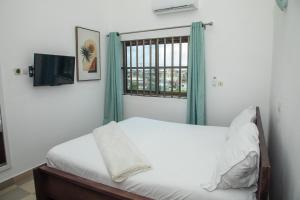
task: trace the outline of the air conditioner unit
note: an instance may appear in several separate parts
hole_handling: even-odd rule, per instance
[[[199,4],[199,0],[152,0],[152,9],[155,14],[164,14],[178,12],[195,10],[198,9]]]

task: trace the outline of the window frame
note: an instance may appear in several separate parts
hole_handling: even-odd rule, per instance
[[[154,38],[146,39],[132,40],[122,41],[123,51],[123,64],[121,68],[123,75],[123,94],[126,95],[145,96],[156,97],[187,98],[188,76],[187,78],[188,70],[188,61],[186,66],[182,66],[182,44],[187,42],[187,58],[188,60],[189,47],[189,42],[190,38],[187,34],[186,36],[178,36],[170,37]],[[171,43],[171,66],[166,66],[166,45]],[[178,69],[179,73],[178,76],[179,88],[178,92],[173,91],[174,83],[174,69]],[[174,44],[179,44],[179,57],[178,66],[174,66]],[[166,71],[171,69],[171,91],[166,91]],[[150,77],[150,86],[149,90],[145,90],[145,71],[149,69]],[[181,88],[182,74],[182,70],[186,70],[186,91],[182,92]],[[164,54],[163,59],[164,61],[163,66],[160,66],[159,49],[161,44],[165,45],[164,46]],[[147,44],[149,47],[149,66],[145,66],[145,47]],[[164,81],[163,86],[163,91],[160,90],[160,70],[163,70]],[[139,47],[142,46],[143,63],[141,67],[139,65]],[[143,84],[143,88],[139,90],[139,73],[142,69]],[[132,46],[136,48],[136,56],[135,54],[136,62],[135,66],[133,66]],[[155,62],[153,65],[152,61],[153,51],[152,53],[153,44],[155,49]],[[132,89],[133,81],[136,81],[137,84],[136,89]],[[129,67],[128,64],[128,52],[127,47],[129,47],[130,54]],[[132,70],[136,70],[136,80],[133,79],[133,75]],[[154,78],[155,88],[152,88],[152,78]],[[130,82],[131,88],[128,88],[128,79]],[[154,69],[154,77],[151,76]],[[130,73],[128,78],[128,69]]]

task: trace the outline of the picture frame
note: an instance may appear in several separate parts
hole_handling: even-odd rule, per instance
[[[98,31],[89,29],[77,26],[75,27],[76,43],[76,59],[77,77],[77,81],[84,81],[101,80],[101,65],[100,32]]]

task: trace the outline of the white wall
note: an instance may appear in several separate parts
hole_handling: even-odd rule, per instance
[[[192,22],[201,20],[205,22],[214,21],[214,27],[209,27],[206,31],[206,52],[207,86],[207,112],[208,124],[217,125],[228,125],[234,116],[242,109],[251,104],[261,106],[264,124],[267,130],[268,119],[271,66],[272,59],[273,11],[274,0],[255,0],[251,1],[241,0],[229,0],[225,1],[213,0],[202,0],[202,7],[196,12],[181,13],[157,16],[152,13],[151,8],[151,0],[115,0],[110,2],[112,11],[110,16],[111,20],[112,30],[120,32],[192,24]],[[186,110],[186,100],[171,99],[147,98],[125,96],[125,117],[138,116],[145,116],[153,118],[158,118],[172,121],[185,122]],[[212,88],[211,83],[213,75],[224,82],[224,87],[220,88]]]
[[[154,119],[169,121],[178,122],[180,123],[185,122],[186,116],[186,100],[182,99],[174,98],[174,99],[155,97],[148,97],[136,96],[124,95],[124,107],[125,119],[134,116],[139,116]]]
[[[300,171],[299,149],[300,143],[300,134],[299,121],[300,117],[299,113],[300,109],[300,81],[299,77],[300,71],[300,25],[299,21],[300,17],[300,0],[289,0],[289,6],[287,12],[282,12],[276,9],[274,20],[275,24],[274,29],[274,50],[273,63],[272,84],[271,107],[271,111],[269,147],[270,151],[272,168],[272,176],[271,199],[278,200],[286,199],[287,200],[296,200],[300,199]]]
[[[103,114],[104,80],[105,37],[108,27],[103,19],[107,16],[106,1],[96,0],[75,1],[71,0],[29,0],[25,1],[9,0],[0,1],[0,22],[1,26],[0,41],[0,65],[2,73],[0,83],[3,89],[4,100],[5,104],[6,121],[11,161],[11,168],[7,171],[0,173],[0,182],[10,177],[27,170],[43,162],[47,151],[54,145],[87,133],[102,123]],[[102,31],[102,81],[81,82],[70,85],[51,87],[33,87],[31,78],[24,76],[15,76],[13,70],[17,67],[25,68],[33,63],[33,52],[75,56],[75,25]]]

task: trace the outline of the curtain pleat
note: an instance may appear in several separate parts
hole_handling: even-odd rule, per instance
[[[205,101],[206,96],[205,87],[205,60],[204,37],[204,30],[202,22],[197,22],[192,24],[189,47],[188,81],[187,102],[187,123],[189,124],[202,125],[206,124]]]
[[[288,0],[276,0],[277,4],[282,11],[285,11],[287,8],[288,4]]]
[[[123,120],[123,103],[121,73],[121,49],[122,45],[119,37],[117,33],[110,33],[109,36],[107,56],[107,64],[105,96],[104,118],[103,123],[106,124],[112,121],[119,121]]]

